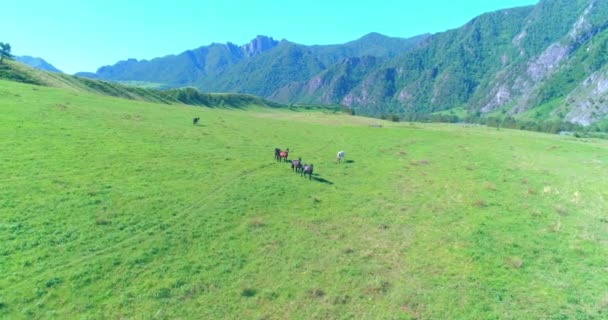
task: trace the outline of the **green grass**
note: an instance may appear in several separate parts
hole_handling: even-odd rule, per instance
[[[317,112],[301,112],[255,107],[230,110],[147,103],[50,88],[0,81],[0,316],[7,319],[55,318],[268,319],[600,319],[608,317],[608,181],[608,143],[510,130],[437,124],[384,123],[382,129],[368,126],[381,120]],[[273,148],[291,148],[291,156],[315,165],[316,178],[310,181],[291,173],[288,165],[273,162]],[[336,151],[345,150],[349,163],[335,164]],[[200,115],[202,124],[193,127],[191,119]]]

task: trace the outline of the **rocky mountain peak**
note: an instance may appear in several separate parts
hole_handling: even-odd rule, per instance
[[[258,36],[245,45],[241,46],[242,49],[248,57],[252,57],[275,47],[280,43],[271,37],[264,36],[259,34]]]

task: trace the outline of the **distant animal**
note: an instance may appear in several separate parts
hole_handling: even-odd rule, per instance
[[[283,160],[286,161],[287,161],[288,157],[289,149],[288,147],[287,149],[283,151],[282,149],[279,154],[280,158],[281,163]]]
[[[281,152],[280,148],[275,148],[274,152],[274,156],[276,161],[280,161],[280,152]]]
[[[193,125],[197,125],[200,119],[200,117],[195,117],[197,118],[193,118]]]
[[[309,164],[304,164],[301,172],[301,176],[304,175],[308,175],[310,180],[313,173],[313,164],[307,165]]]
[[[341,161],[342,160],[345,158],[345,152],[343,151],[339,151],[337,154],[337,160],[339,164]]]
[[[301,158],[296,159],[298,160],[293,160],[291,165],[292,171],[296,172],[294,173],[299,173],[302,169],[303,166],[302,165]]]

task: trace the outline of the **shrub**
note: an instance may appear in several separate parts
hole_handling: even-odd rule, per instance
[[[241,296],[249,298],[255,296],[257,292],[258,291],[252,288],[244,288],[241,292]]]
[[[48,279],[45,284],[46,287],[49,288],[56,287],[62,283],[62,281],[60,278],[54,277],[49,279]]]

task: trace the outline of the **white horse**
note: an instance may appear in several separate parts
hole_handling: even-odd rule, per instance
[[[339,164],[341,161],[342,160],[345,158],[345,152],[343,151],[339,151],[337,154],[337,160]]]

